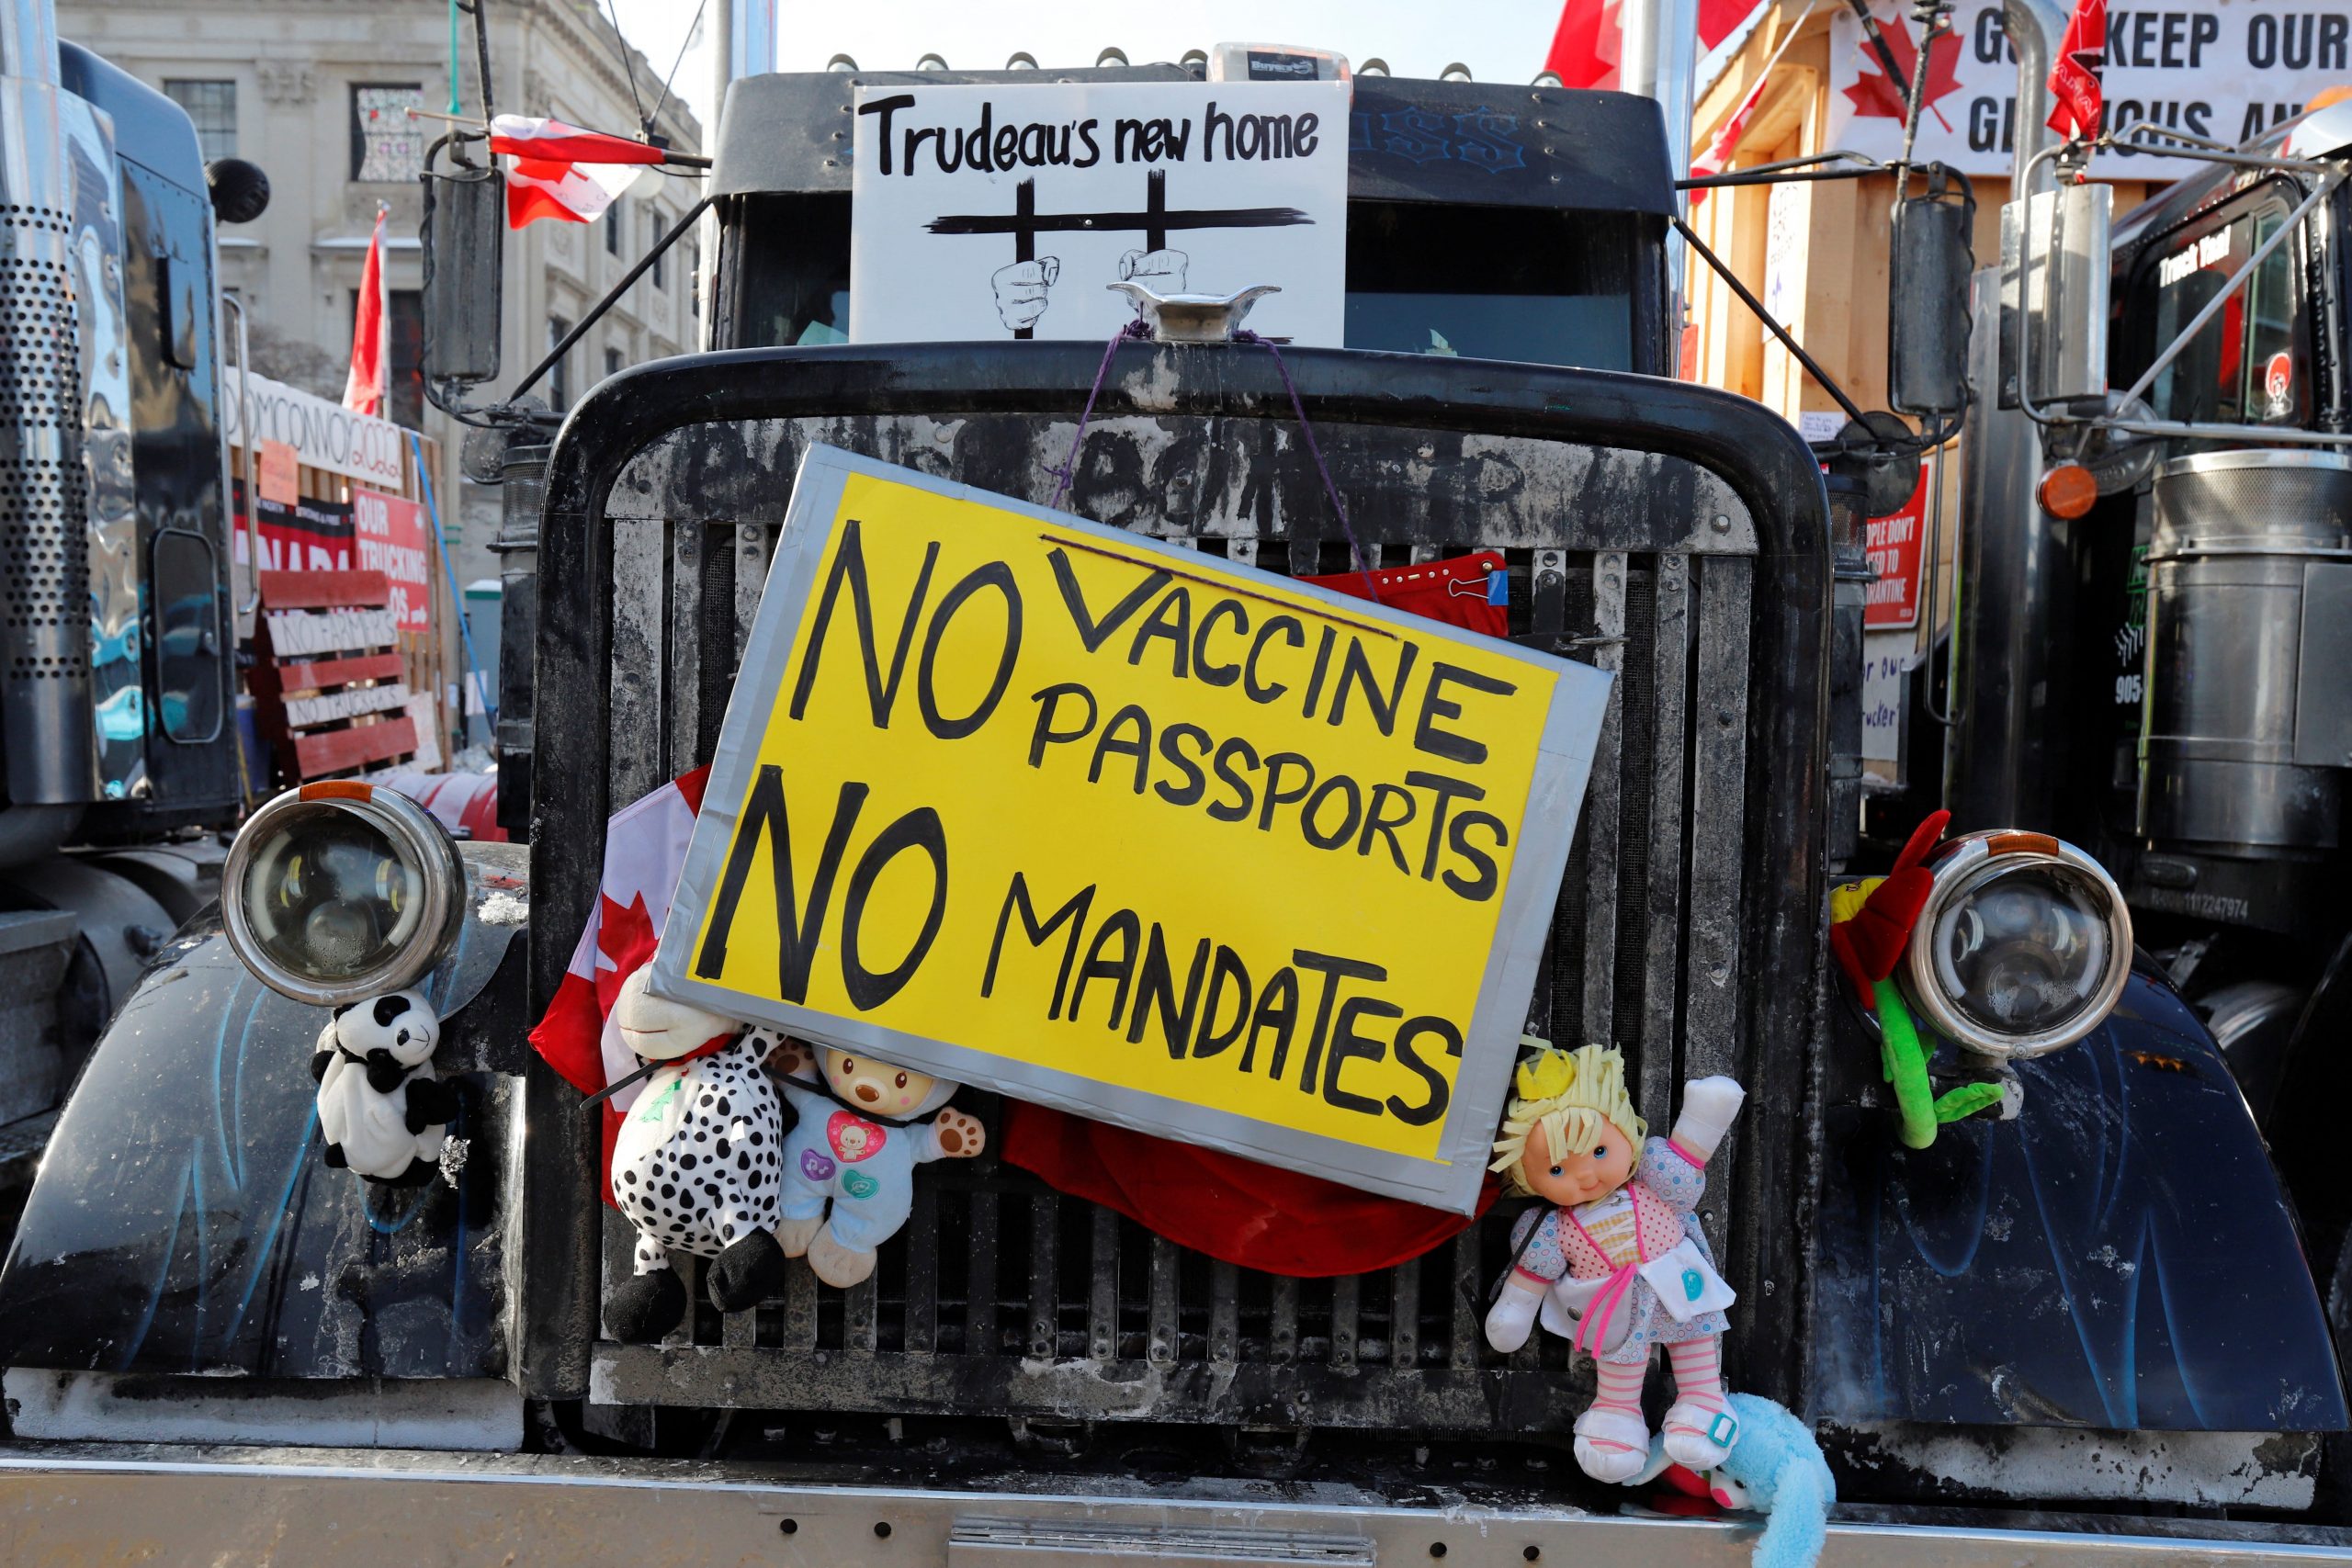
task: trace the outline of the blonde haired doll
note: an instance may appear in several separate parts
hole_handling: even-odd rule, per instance
[[[1539,1053],[1521,1064],[1491,1166],[1514,1191],[1550,1201],[1524,1215],[1513,1232],[1514,1259],[1485,1322],[1487,1339],[1500,1352],[1521,1348],[1537,1319],[1594,1357],[1599,1385],[1594,1401],[1574,1424],[1576,1458],[1587,1474],[1607,1483],[1631,1480],[1645,1466],[1652,1437],[1641,1409],[1642,1384],[1654,1346],[1666,1346],[1674,1374],[1677,1399],[1663,1421],[1663,1447],[1675,1461],[1702,1472],[1720,1464],[1738,1438],[1738,1423],[1724,1403],[1719,1342],[1734,1294],[1716,1269],[1693,1213],[1704,1188],[1703,1171],[1744,1100],[1744,1089],[1727,1076],[1687,1082],[1681,1113],[1667,1138],[1650,1137],[1625,1089],[1621,1053],[1596,1044],[1567,1052],[1532,1039]]]

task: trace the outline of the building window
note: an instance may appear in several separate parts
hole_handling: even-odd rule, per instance
[[[421,175],[424,136],[418,123],[407,118],[406,109],[424,107],[422,87],[414,84],[355,84],[352,87],[352,180],[366,183],[415,182]]]
[[[607,254],[618,257],[622,252],[622,230],[625,220],[625,203],[616,199],[608,210],[604,226],[605,249]]]
[[[567,409],[570,401],[570,389],[567,358],[558,358],[550,368],[546,384],[550,406],[555,412],[561,412]],[[550,316],[548,321],[548,347],[550,352],[571,333],[572,323],[561,317]]]
[[[234,80],[164,79],[163,91],[188,114],[198,133],[202,157],[208,162],[237,155],[236,86]]]
[[[618,374],[624,367],[624,355],[619,348],[608,347],[604,351],[605,367],[605,375],[608,378]]]
[[[666,288],[665,273],[666,256],[658,250],[664,236],[664,225],[662,214],[657,210],[648,210],[648,247],[653,254],[650,274],[651,284],[657,290]]]

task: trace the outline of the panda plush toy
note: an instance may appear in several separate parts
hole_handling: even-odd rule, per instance
[[[439,1166],[447,1125],[458,1111],[455,1089],[435,1080],[430,1063],[439,1039],[438,1019],[419,993],[405,990],[338,1008],[322,1032],[311,1064],[326,1164],[352,1169],[364,1178],[397,1186],[417,1186],[430,1180]]]
[[[674,1251],[703,1257],[708,1294],[720,1312],[744,1311],[780,1290],[786,1282],[786,1258],[775,1235],[786,1129],[782,1105],[763,1066],[778,1036],[648,992],[649,968],[639,968],[622,982],[609,1021],[638,1061],[657,1066],[621,1115],[613,1152],[611,1190],[615,1204],[638,1230],[631,1279],[607,1294],[604,1315],[615,1337],[627,1343],[656,1341],[684,1320],[689,1300],[670,1258]]]

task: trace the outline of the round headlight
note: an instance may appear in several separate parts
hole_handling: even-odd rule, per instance
[[[264,984],[299,1001],[335,1006],[410,987],[447,954],[463,921],[464,869],[450,837],[419,805],[391,790],[354,782],[332,781],[301,786],[266,804],[243,826],[230,851],[223,872],[222,908],[228,940],[239,958]]]
[[[1928,863],[1934,884],[1911,936],[1903,968],[1903,990],[1935,1030],[1969,1049],[1996,1057],[2028,1057],[2060,1049],[2091,1032],[2114,1007],[2128,976],[2133,945],[2130,914],[2119,889],[2101,865],[2070,844],[2042,834],[2001,830],[1952,840]]]

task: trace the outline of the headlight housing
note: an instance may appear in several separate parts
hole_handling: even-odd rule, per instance
[[[243,826],[231,847],[223,871],[222,907],[228,940],[240,960],[266,985],[300,1002],[333,1006],[408,988],[431,970],[451,948],[465,916],[465,873],[453,840],[421,806],[394,791],[348,780],[303,784],[265,804]]]
[[[1938,1032],[1975,1052],[1998,1058],[2038,1056],[2071,1044],[2096,1028],[2114,1007],[2129,976],[2133,942],[2130,913],[2119,888],[2104,868],[2075,846],[2047,835],[2003,829],[1967,835],[1948,842],[1927,863],[1934,884],[1911,933],[1900,975],[1905,995]]]

